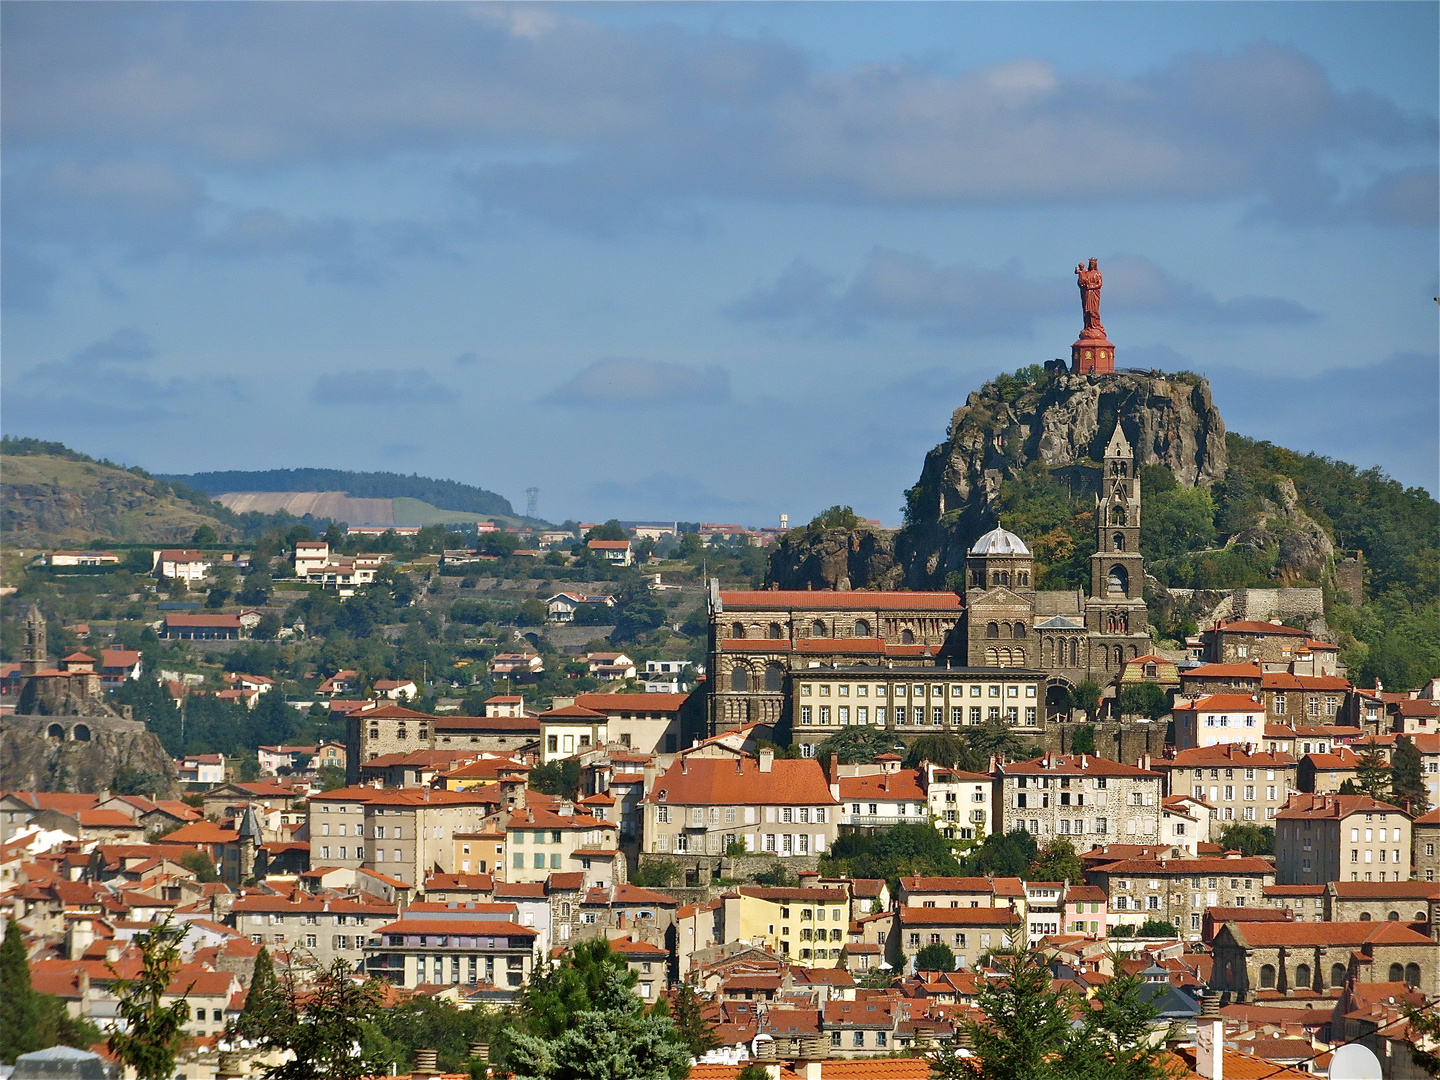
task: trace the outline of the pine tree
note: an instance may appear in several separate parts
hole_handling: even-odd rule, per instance
[[[970,1040],[973,1057],[961,1058],[948,1051],[938,1051],[929,1057],[932,1073],[939,1080],[1049,1080],[1070,1075],[1057,1067],[1057,1057],[1071,1035],[1064,994],[1051,989],[1051,974],[1036,952],[1024,951],[1012,958],[1008,977],[983,980],[974,1002],[987,1021],[962,1020],[963,1028]]]
[[[1155,1045],[1151,1023],[1159,1011],[1143,994],[1145,984],[1138,976],[1126,973],[1117,967],[1115,975],[1097,990],[1090,1009],[1085,1011],[1080,1027],[1067,1042],[1060,1066],[1061,1075],[1104,1077],[1108,1080],[1162,1080],[1170,1074],[1160,1060],[1163,1049]]]
[[[1429,807],[1428,791],[1425,783],[1421,755],[1413,740],[1401,734],[1397,739],[1392,759],[1390,779],[1391,791],[1396,799],[1409,799],[1411,816],[1417,816],[1428,811]]]
[[[38,1049],[35,1038],[38,1016],[36,996],[32,988],[29,965],[21,929],[12,916],[6,921],[4,941],[0,945],[0,1062],[13,1066],[18,1055]]]
[[[1379,800],[1386,798],[1390,781],[1390,767],[1379,752],[1369,749],[1360,755],[1356,767],[1355,783],[1359,790],[1372,798]]]
[[[697,1059],[718,1045],[712,1026],[703,1014],[700,1000],[691,985],[682,983],[676,995],[671,1011],[671,1018],[677,1032],[684,1041],[692,1057]]]
[[[275,975],[273,963],[267,949],[262,945],[257,954],[243,1010],[235,1024],[236,1033],[244,1038],[257,1041],[265,1038],[283,1014],[285,1004]]]
[[[117,1011],[125,1029],[115,1031],[108,1040],[110,1050],[127,1066],[134,1069],[139,1080],[167,1080],[174,1075],[176,1054],[191,1010],[183,994],[169,1005],[162,1003],[180,963],[180,946],[189,925],[176,926],[168,916],[151,930],[134,938],[142,950],[142,970],[135,979],[118,981],[114,988],[118,998]]]

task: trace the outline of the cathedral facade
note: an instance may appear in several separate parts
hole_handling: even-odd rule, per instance
[[[1106,447],[1096,508],[1097,550],[1091,557],[1089,591],[1036,590],[1032,554],[1021,538],[999,527],[981,537],[967,555],[965,608],[962,622],[965,664],[974,667],[1031,667],[1047,672],[1046,713],[1068,712],[1068,689],[1088,679],[1106,685],[1121,673],[1124,662],[1149,652],[1151,642],[1143,593],[1144,565],[1139,548],[1141,492],[1133,451],[1118,424]]]

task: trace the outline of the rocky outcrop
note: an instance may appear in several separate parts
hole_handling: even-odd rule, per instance
[[[995,524],[995,503],[1002,483],[1038,462],[1075,487],[1093,487],[1105,444],[1118,422],[1134,450],[1137,465],[1165,465],[1182,486],[1210,485],[1223,477],[1226,469],[1225,428],[1205,380],[1193,375],[1122,372],[1102,375],[1050,374],[1029,385],[999,380],[974,393],[953,415],[949,437],[927,455],[919,482],[907,493],[907,523],[897,540],[897,556],[906,584],[913,588],[942,588],[947,574],[962,567],[965,553],[975,539]]]
[[[0,790],[82,792],[114,791],[117,779],[145,777],[146,793],[173,798],[178,788],[175,767],[157,737],[140,722],[108,716],[37,717],[13,715],[0,720]]]
[[[1258,549],[1277,547],[1279,552],[1275,570],[1276,576],[1285,581],[1303,580],[1319,581],[1325,569],[1334,558],[1335,548],[1325,529],[1302,509],[1293,480],[1280,476],[1275,482],[1275,499],[1264,499],[1253,524],[1235,537],[1234,543]]]
[[[902,572],[895,559],[895,532],[861,527],[857,528],[797,529],[785,535],[770,556],[765,583],[782,589],[815,590],[883,589],[896,587],[901,582]]]

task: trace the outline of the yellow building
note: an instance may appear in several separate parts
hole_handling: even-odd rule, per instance
[[[722,896],[725,943],[737,941],[764,946],[794,962],[813,967],[839,967],[849,924],[849,894],[845,888],[772,888],[744,886]]]

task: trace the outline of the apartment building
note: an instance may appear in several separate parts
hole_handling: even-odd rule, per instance
[[[886,828],[899,824],[923,824],[929,820],[929,802],[918,770],[897,768],[901,759],[895,755],[882,755],[878,766],[839,766],[842,776],[832,777],[831,790],[841,803],[840,824],[843,831]],[[866,770],[858,775],[842,775],[856,769]]]
[[[408,915],[377,928],[372,942],[365,946],[365,970],[369,976],[384,979],[410,989],[425,984],[476,984],[483,981],[503,989],[518,990],[530,976],[535,960],[535,942],[539,931],[512,921],[499,920],[478,911],[472,919],[458,909],[454,919],[415,918]]]
[[[357,969],[363,965],[365,944],[369,932],[397,917],[397,906],[372,899],[327,899],[316,897],[269,895],[243,895],[234,900],[231,911],[235,928],[256,944],[263,944],[273,952],[284,951],[295,957],[312,958],[321,967],[329,967],[338,958]]]
[[[769,948],[774,952],[808,966],[839,967],[849,925],[850,894],[845,888],[773,888],[754,886],[742,886],[722,896],[722,922],[725,943],[744,942]]]
[[[560,800],[555,807],[529,806],[511,812],[505,826],[505,858],[503,876],[510,883],[543,882],[554,872],[580,872],[586,886],[602,888],[623,883],[626,875],[624,859],[619,850],[619,829],[617,824],[579,811],[569,800]]]
[[[1023,913],[1026,899],[1025,884],[1020,878],[994,877],[917,877],[900,877],[898,900],[900,906],[930,908],[1016,907]]]
[[[1116,923],[1138,926],[1151,919],[1170,922],[1182,936],[1196,940],[1202,935],[1204,910],[1213,907],[1264,907],[1265,887],[1275,884],[1276,870],[1267,859],[1232,854],[1222,857],[1170,858],[1131,858],[1099,866],[1086,872],[1087,880],[1107,894],[1109,912]]]
[[[1296,794],[1277,815],[1276,836],[1277,884],[1322,884],[1333,881],[1404,881],[1410,879],[1411,819],[1400,808],[1363,795]]]
[[[758,756],[714,757],[682,756],[654,783],[642,802],[644,816],[642,862],[647,855],[683,856],[688,864],[719,871],[718,860],[730,852],[766,854],[797,862],[797,868],[810,868],[834,841],[841,806],[818,762],[811,759],[776,760],[771,750],[761,750]]]
[[[968,772],[934,765],[923,762],[924,785],[932,822],[949,841],[983,841],[997,826],[998,819],[993,806],[995,782],[989,774]]]
[[[1152,761],[1152,769],[1165,775],[1167,794],[1173,796],[1187,795],[1212,807],[1220,829],[1230,822],[1265,824],[1273,820],[1290,795],[1297,790],[1297,761],[1291,754],[1260,749],[1253,744],[1228,742],[1182,750],[1169,757]]]
[[[957,970],[977,965],[987,952],[1011,945],[1023,946],[1026,935],[1026,924],[1020,913],[1008,907],[917,907],[905,905],[897,908],[891,962],[908,973],[915,972],[918,952],[928,944],[946,944],[956,957]]]
[[[1436,808],[1412,820],[1412,862],[1416,876],[1428,882],[1437,881],[1437,872],[1440,872],[1440,808]]]
[[[1257,697],[1241,694],[1208,694],[1189,702],[1177,702],[1172,709],[1175,727],[1175,745],[1179,751],[1222,743],[1243,743],[1258,744],[1262,741],[1266,724],[1264,703]]]
[[[997,768],[1000,827],[1003,832],[1023,827],[1043,845],[1055,836],[1066,836],[1082,851],[1087,846],[1113,841],[1135,844],[1159,844],[1161,837],[1161,811],[1164,778],[1159,772],[1087,755],[1046,754],[1034,760],[1002,764]]]

